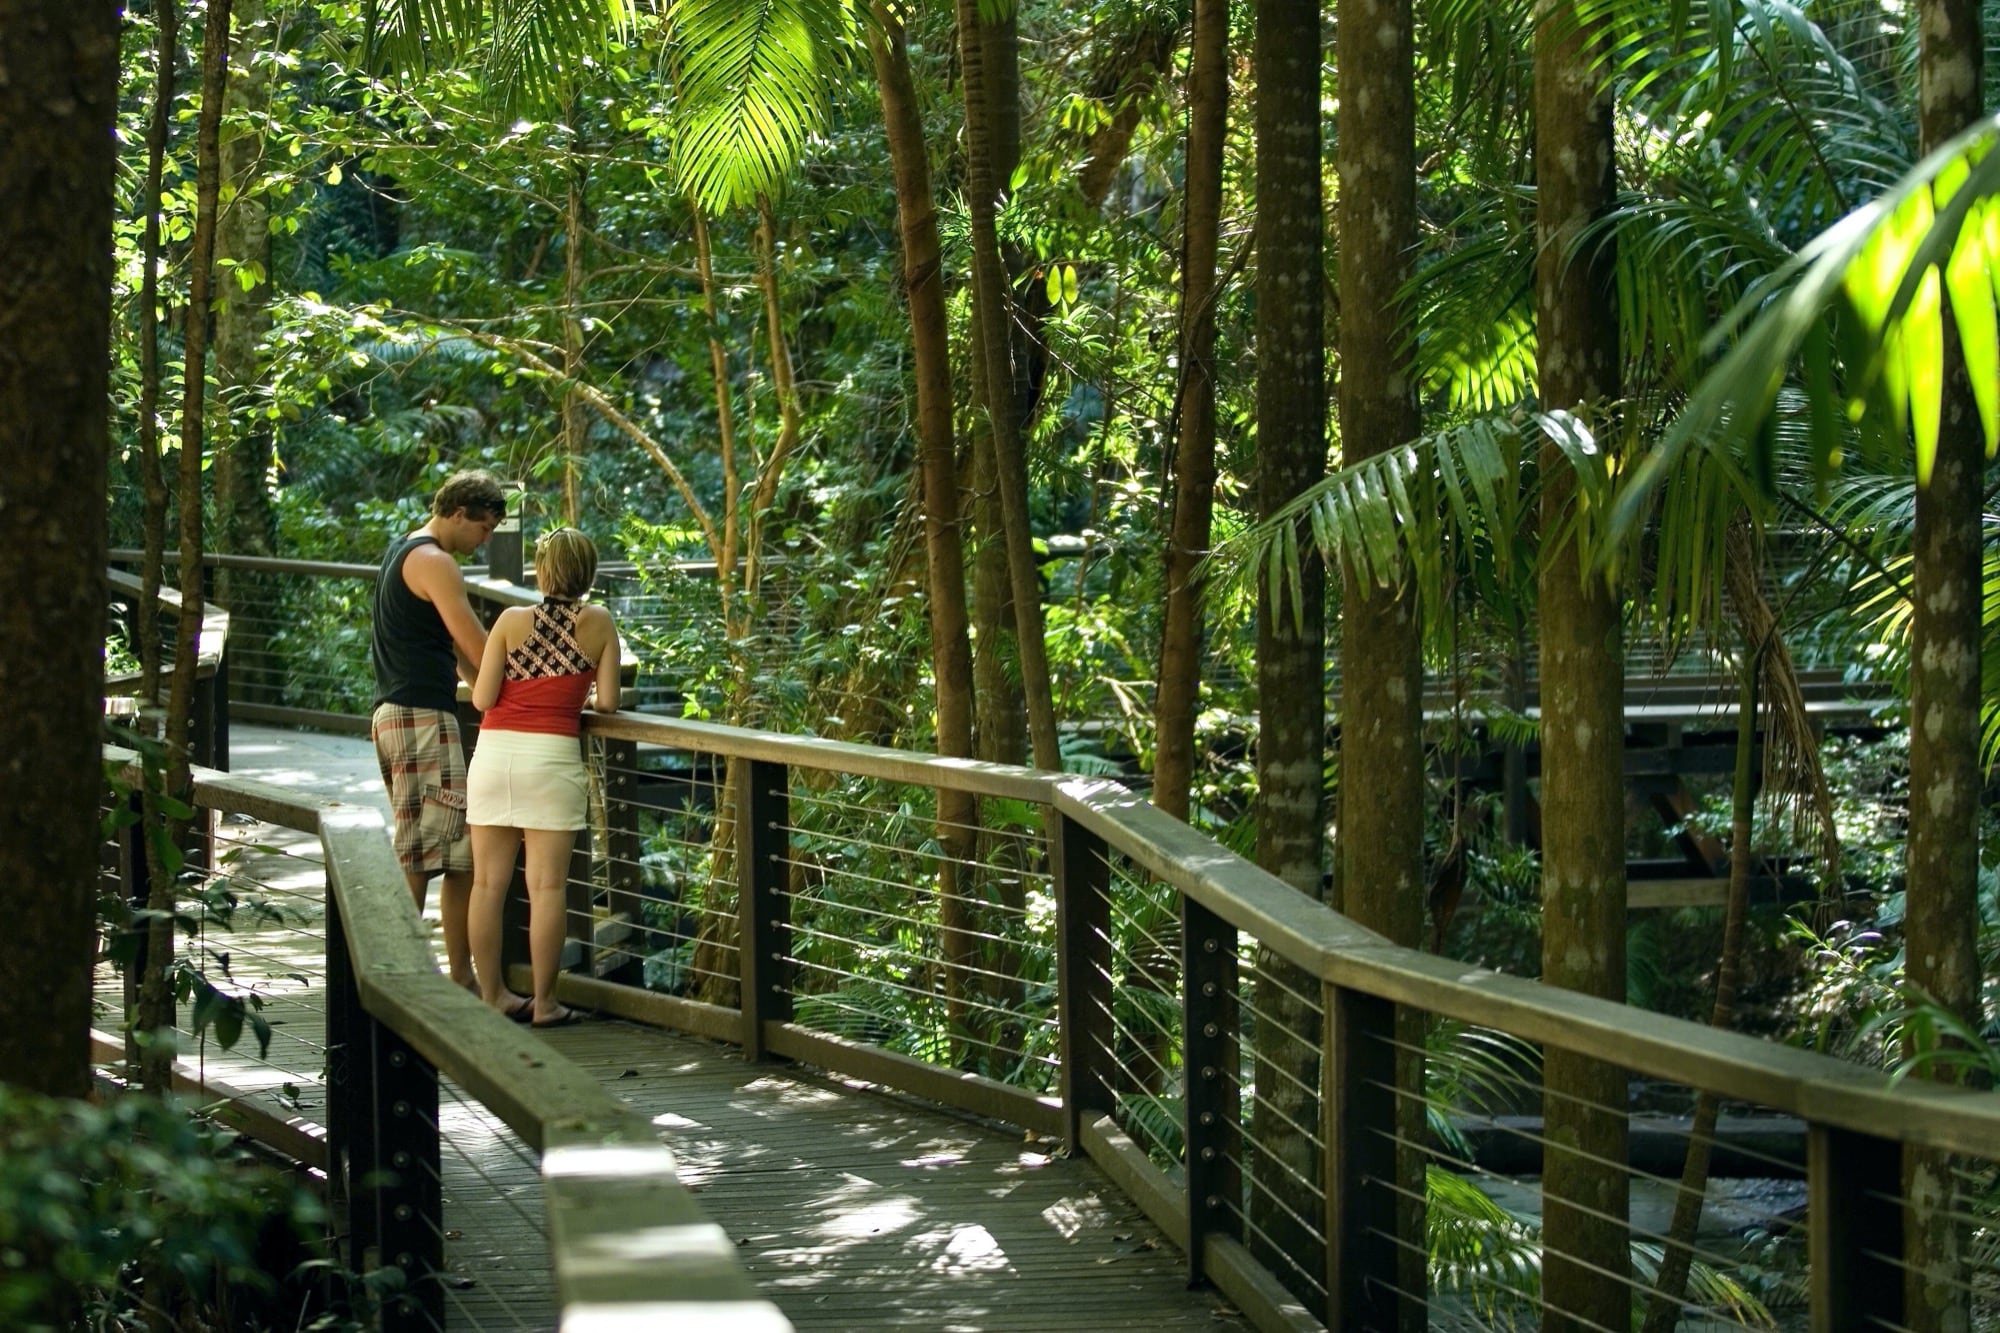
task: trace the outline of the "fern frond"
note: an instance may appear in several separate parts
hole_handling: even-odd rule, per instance
[[[717,212],[752,203],[760,194],[773,195],[827,121],[834,81],[857,41],[857,20],[845,0],[675,0],[668,14],[672,38],[668,63],[680,99],[675,118],[673,155],[682,185],[706,207]]]

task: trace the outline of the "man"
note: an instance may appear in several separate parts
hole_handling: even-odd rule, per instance
[[[456,680],[474,683],[488,636],[470,606],[456,556],[469,554],[486,541],[505,514],[505,494],[497,479],[483,471],[465,471],[447,478],[434,497],[431,517],[423,527],[392,542],[383,559],[375,590],[371,648],[376,685],[371,733],[392,807],[395,849],[418,910],[422,913],[430,878],[441,874],[440,912],[450,973],[458,984],[475,986],[467,932],[467,915],[472,886],[471,848],[466,824],[465,760],[456,717]]]

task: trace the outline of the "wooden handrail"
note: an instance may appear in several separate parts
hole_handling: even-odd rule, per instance
[[[1163,814],[1116,782],[635,713],[586,714],[585,730],[591,734],[916,785],[1043,803],[1091,831],[1110,848],[1325,983],[1610,1062],[1632,1071],[1790,1113],[1826,1126],[1986,1157],[2000,1157],[2000,1094],[1895,1077],[1826,1055],[1661,1015],[1392,944],[1276,878],[1197,831]]]

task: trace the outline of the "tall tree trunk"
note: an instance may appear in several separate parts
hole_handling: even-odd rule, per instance
[[[741,645],[741,627],[737,624],[736,591],[737,561],[740,551],[740,475],[733,404],[729,386],[727,357],[722,341],[709,232],[705,213],[699,203],[690,202],[696,244],[698,271],[703,293],[712,376],[717,407],[717,428],[723,484],[724,519],[719,548],[715,551],[716,571],[723,619],[730,638],[729,651],[737,654]]]
[[[914,363],[926,549],[938,754],[966,759],[973,755],[973,683],[953,430],[953,392],[940,240],[927,151],[902,25],[882,0],[876,0],[871,47],[895,180]],[[938,882],[943,950],[947,961],[971,957],[973,946],[967,876],[960,872],[974,852],[979,807],[970,793],[939,790],[937,835],[942,852]],[[954,1032],[967,1027],[969,1015],[959,1012],[948,1015]]]
[[[1411,442],[1422,428],[1414,383],[1412,318],[1400,290],[1413,273],[1417,224],[1413,15],[1410,0],[1339,0],[1337,34],[1343,111],[1339,138],[1340,432],[1343,462],[1350,465]],[[1408,948],[1422,941],[1425,905],[1423,675],[1416,583],[1407,577],[1396,587],[1379,586],[1349,566],[1342,570],[1340,781],[1343,792],[1366,798],[1342,800],[1339,832],[1341,911]],[[1424,1015],[1414,1010],[1399,1011],[1397,1163],[1400,1309],[1407,1327],[1422,1328],[1427,1275],[1423,1203],[1425,1194]]]
[[[1621,609],[1619,598],[1574,537],[1544,554],[1540,578],[1544,982],[1620,1001],[1625,998],[1625,896]],[[1535,51],[1537,222],[1537,304],[1540,398],[1546,408],[1575,410],[1608,431],[1606,409],[1619,393],[1619,342],[1609,245],[1576,253],[1576,237],[1614,204],[1612,101],[1599,60],[1605,47],[1601,24],[1585,19],[1576,0],[1538,0]],[[1545,1057],[1543,1329],[1625,1328],[1629,1321],[1626,1152],[1625,1075],[1615,1067],[1553,1049]],[[1552,541],[1563,526],[1576,487],[1562,453],[1551,443],[1542,448],[1544,541]]]
[[[585,266],[587,187],[587,166],[577,151],[582,145],[573,143],[567,179],[567,195],[564,213],[565,246],[564,259],[564,374],[571,383],[584,377],[584,329],[580,303],[587,276]],[[587,447],[587,417],[581,396],[572,390],[564,393],[562,404],[563,450],[563,516],[565,524],[574,525],[579,521],[581,475]]]
[[[266,144],[258,128],[269,104],[269,65],[257,57],[267,41],[264,0],[235,0],[232,62],[224,113],[235,129],[221,144],[221,174],[224,203],[217,221],[216,252],[222,285],[215,314],[215,366],[218,396],[223,405],[212,456],[216,550],[268,557],[274,550],[275,524],[269,486],[273,441],[269,420],[255,400],[264,373],[260,348],[269,326],[271,244],[268,202],[258,186]],[[238,614],[232,622],[230,653],[235,662],[252,663],[265,659],[265,633],[255,607],[269,602],[270,575],[220,567],[213,572],[215,601]],[[281,692],[264,672],[235,672],[234,686],[268,702],[282,702]]]
[[[219,270],[226,274],[215,315],[215,365],[218,393],[228,412],[219,419],[213,466],[218,549],[239,554],[269,555],[274,535],[267,487],[272,441],[263,413],[246,401],[261,378],[259,347],[270,324],[270,239],[268,203],[257,188],[265,145],[256,129],[239,126],[221,146],[221,182],[226,203],[218,216],[215,246]],[[270,102],[268,68],[256,60],[266,0],[237,0],[234,12],[233,69],[227,84],[224,115],[254,127]],[[217,571],[217,591],[226,606],[230,571]]]
[[[976,318],[969,325],[969,377],[975,410],[969,429],[969,484],[963,488],[972,541],[972,645],[975,694],[975,742],[979,759],[997,763],[1026,764],[1029,754],[1025,700],[1019,684],[1017,638],[991,423],[977,409],[987,401],[987,364],[980,324]],[[1020,139],[1018,96],[1018,30],[1010,7],[1005,15],[981,18],[978,32],[984,70],[995,71],[1000,90],[989,89],[985,102],[991,133],[992,177],[1010,180],[1018,160]]]
[[[1194,724],[1199,706],[1203,636],[1199,566],[1209,550],[1215,482],[1216,394],[1215,364],[1217,271],[1222,204],[1222,173],[1227,121],[1229,0],[1197,0],[1189,77],[1180,330],[1180,405],[1174,467],[1170,531],[1165,560],[1166,599],[1155,706],[1156,745],[1152,801],[1158,809],[1185,821],[1189,819],[1194,757]]]
[[[0,1030],[0,1067],[9,1083],[53,1096],[83,1096],[89,1087],[88,1039],[93,916],[103,784],[101,758],[109,329],[119,36],[116,6],[49,0],[0,0],[0,126],[0,284],[0,456],[8,460],[5,512],[15,539],[0,544],[0,586],[9,590],[0,624],[0,688],[11,705],[0,712],[0,763],[10,795],[0,806],[0,895],[8,922],[0,937],[0,992],[10,999]]]
[[[972,665],[975,695],[977,757],[991,763],[1026,764],[1028,755],[1024,700],[1012,665],[1017,659],[1013,613],[990,427],[976,419],[971,427],[971,483],[967,500],[973,537],[972,560]],[[986,375],[980,367],[977,328],[972,331],[974,401],[983,401]]]
[[[1320,9],[1312,0],[1257,0],[1255,7],[1255,161],[1258,186],[1255,297],[1257,459],[1256,502],[1259,517],[1268,517],[1324,475],[1326,458]],[[1296,600],[1259,598],[1256,860],[1264,868],[1315,900],[1321,896],[1325,753],[1324,567],[1310,554],[1302,562]],[[1315,1215],[1299,1182],[1320,1179],[1320,1153],[1294,1126],[1317,1125],[1318,1026],[1300,998],[1318,995],[1313,979],[1260,949],[1255,1085],[1250,1158],[1252,1248],[1275,1272],[1323,1273],[1323,1246],[1295,1220]]]
[[[165,732],[168,742],[167,791],[191,805],[191,758],[189,739],[203,608],[203,457],[207,395],[206,372],[220,179],[219,129],[224,105],[230,41],[230,0],[209,0],[204,19],[202,102],[197,122],[196,215],[190,249],[189,302],[185,324],[181,446],[177,495],[181,608],[177,628],[175,660]],[[171,1088],[173,999],[170,977],[174,944],[171,916],[176,897],[176,876],[164,875],[152,880],[148,906],[151,911],[140,991],[139,1030],[153,1037],[141,1049],[141,1080],[147,1091],[163,1097]],[[186,826],[172,826],[175,843],[186,844]]]
[[[147,132],[147,168],[141,206],[144,211],[141,244],[142,274],[140,304],[139,462],[143,500],[141,592],[134,619],[137,643],[133,645],[142,667],[141,698],[149,705],[157,705],[163,653],[159,627],[158,594],[162,579],[167,490],[162,473],[159,439],[161,376],[158,335],[162,257],[160,213],[164,156],[170,133],[178,46],[178,17],[173,0],[156,0],[154,11],[156,37],[154,102]]]
[[[1908,981],[1971,1024],[1979,1023],[1981,978],[1976,952],[1982,591],[1982,434],[1962,349],[1947,304],[1944,387],[1935,457],[1927,477],[1919,467],[1914,540],[1914,610],[1911,659],[1910,798],[1905,932]],[[1964,1281],[1969,1237],[1955,1193],[1955,1173],[1947,1155],[1912,1148],[1906,1154],[1906,1324],[1917,1333],[1956,1333],[1971,1326]],[[1921,0],[1916,9],[1919,38],[1919,150],[1933,151],[1982,114],[1983,65],[1979,0]],[[1940,1065],[1933,1076],[1951,1079],[1952,1071]]]
[[[977,0],[956,0],[967,142],[967,204],[973,249],[974,313],[985,378],[985,411],[991,431],[995,478],[1005,542],[1021,678],[1033,755],[1038,766],[1053,770],[1060,765],[1036,565],[1031,543],[1026,455],[1016,416],[1009,308],[1009,288],[997,238],[996,213],[999,192],[994,173],[994,137]]]

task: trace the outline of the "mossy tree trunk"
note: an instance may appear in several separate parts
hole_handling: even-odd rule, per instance
[[[1539,584],[1543,859],[1543,980],[1551,984],[1619,1001],[1625,998],[1625,892],[1621,605],[1619,597],[1574,536],[1543,555]],[[1576,238],[1614,204],[1613,106],[1601,64],[1605,35],[1573,0],[1539,0],[1535,49],[1537,225],[1537,316],[1540,397],[1544,408],[1574,410],[1608,438],[1608,406],[1619,396],[1619,338],[1609,245],[1578,252]],[[1543,1329],[1552,1331],[1626,1327],[1629,1322],[1625,1077],[1618,1068],[1551,1048],[1545,1058]],[[1544,542],[1553,541],[1567,520],[1576,487],[1560,450],[1548,443],[1542,451]]]
[[[1183,237],[1178,430],[1173,468],[1170,530],[1165,559],[1166,598],[1155,708],[1156,740],[1152,804],[1179,819],[1189,819],[1194,762],[1194,726],[1199,707],[1203,639],[1200,570],[1210,544],[1216,468],[1216,380],[1215,367],[1217,268],[1222,207],[1222,177],[1228,103],[1228,48],[1229,0],[1197,0],[1188,88],[1188,124]]]
[[[0,1067],[9,1083],[51,1095],[82,1096],[89,1088],[88,1040],[93,911],[103,781],[100,756],[113,191],[119,32],[115,7],[53,0],[0,0],[0,125],[0,193],[8,202],[0,212],[0,456],[8,460],[5,512],[14,539],[0,544],[0,585],[9,590],[0,620],[0,686],[10,703],[0,714],[0,763],[10,796],[0,807],[0,894],[9,926],[0,936],[0,985],[12,1003],[0,1032]]]
[[[928,155],[902,24],[885,4],[877,2],[871,47],[895,181],[914,364],[926,552],[938,754],[966,759],[973,755],[973,685],[954,439],[952,379],[940,236]],[[942,854],[937,883],[945,959],[962,960],[971,955],[969,880],[962,867],[974,855],[977,800],[967,793],[941,790],[937,793],[937,833]],[[950,1005],[949,1021],[956,1032],[969,1024],[963,1004]]]
[[[1253,66],[1257,93],[1254,128],[1258,204],[1255,291],[1257,461],[1256,507],[1267,518],[1322,476],[1326,465],[1321,97],[1321,9],[1309,0],[1256,0]],[[1295,595],[1274,603],[1266,592],[1258,608],[1257,864],[1313,898],[1321,893],[1325,754],[1324,567],[1308,554]],[[1298,1221],[1316,1215],[1300,1184],[1320,1178],[1320,1152],[1292,1126],[1317,1125],[1318,1022],[1302,1001],[1318,992],[1311,978],[1260,950],[1251,1145],[1247,1147],[1253,1251],[1276,1272],[1323,1273],[1323,1247]]]
[[[1976,956],[1982,591],[1982,499],[1983,437],[1963,353],[1947,305],[1944,384],[1936,452],[1927,476],[1920,462],[1916,497],[1911,682],[1910,797],[1905,934],[1908,981],[1942,1006],[1977,1027],[1982,981]],[[1956,1176],[1948,1156],[1912,1148],[1905,1156],[1904,1185],[1907,1202],[1905,1323],[1917,1333],[1960,1333],[1972,1321],[1965,1284],[1969,1232],[1953,1199]],[[1919,0],[1919,149],[1928,154],[1982,114],[1983,49],[1979,0]],[[1933,1073],[1953,1077],[1942,1065]]]
[[[1409,0],[1339,0],[1337,53],[1343,110],[1339,140],[1340,430],[1343,463],[1350,465],[1411,442],[1422,427],[1414,385],[1412,316],[1400,293],[1413,271],[1417,228],[1413,11]],[[1414,579],[1387,588],[1343,569],[1341,653],[1340,774],[1343,793],[1339,838],[1341,911],[1404,946],[1417,947],[1422,938],[1425,902],[1423,688],[1419,611]],[[1407,1146],[1397,1151],[1398,1235],[1413,1243],[1398,1250],[1404,1321],[1422,1327],[1427,1273],[1424,1233],[1425,1153]],[[1423,1059],[1425,1017],[1403,1010],[1398,1018],[1397,1128],[1404,1145],[1424,1142]]]

